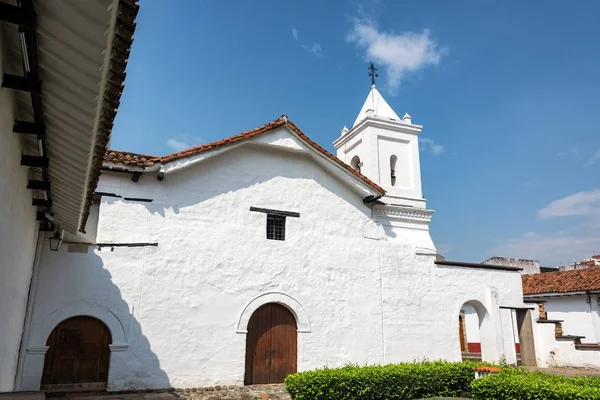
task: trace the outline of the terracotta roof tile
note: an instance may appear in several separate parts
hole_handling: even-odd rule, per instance
[[[160,157],[155,156],[132,153],[123,151],[113,150],[109,150],[105,153],[103,161],[111,163],[120,163],[132,167],[141,167],[143,168],[153,166],[155,163],[160,162]]]
[[[522,276],[523,290],[524,295],[547,293],[560,293],[575,292],[593,290],[600,290],[600,268],[590,268],[586,269],[543,273],[532,275]]]
[[[161,157],[157,157],[112,150],[107,150],[104,160],[106,162],[122,163],[129,166],[148,167],[153,165],[158,162],[163,163],[170,162],[224,146],[243,141],[286,125],[306,143],[324,155],[380,193],[385,193],[384,189],[351,167],[340,160],[328,151],[313,141],[307,136],[294,124],[284,116],[260,127],[217,141],[197,146]]]

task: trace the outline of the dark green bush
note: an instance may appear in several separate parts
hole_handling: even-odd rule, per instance
[[[470,385],[474,378],[473,368],[484,364],[472,362],[454,362],[437,361],[395,364],[380,366],[366,366],[362,367],[354,365],[333,369],[328,368],[294,374],[289,376],[285,380],[285,387],[294,400],[396,400],[424,398],[438,396],[459,396],[470,391]]]
[[[600,378],[576,377],[572,378],[550,375],[543,373],[532,373],[515,369],[506,369],[501,373],[474,380],[471,384],[471,394],[475,399],[484,400],[600,400]]]

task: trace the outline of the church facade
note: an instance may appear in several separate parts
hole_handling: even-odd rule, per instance
[[[418,137],[422,127],[413,123],[408,113],[400,119],[373,85],[354,125],[335,140],[336,157],[314,142],[285,116],[251,131],[160,158],[108,150],[85,233],[66,235],[58,252],[44,246],[33,274],[30,316],[24,330],[21,367],[16,390],[36,390],[66,383],[97,382],[112,391],[281,382],[288,373],[328,366],[389,363],[419,359],[461,360],[460,313],[465,303],[473,307],[479,319],[481,356],[484,360],[516,362],[514,315],[524,309],[520,275],[516,269],[440,261],[428,229],[433,214],[422,197]]]

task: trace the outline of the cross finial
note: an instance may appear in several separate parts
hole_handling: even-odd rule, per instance
[[[371,79],[371,83],[373,87],[375,84],[376,78],[378,78],[378,74],[376,73],[377,69],[374,64],[373,62],[369,63],[369,67],[368,68],[370,72],[368,74]]]

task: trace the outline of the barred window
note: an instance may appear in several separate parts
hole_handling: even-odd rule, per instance
[[[266,233],[267,239],[276,240],[285,240],[285,227],[286,217],[284,216],[269,214],[267,214],[267,220]]]

